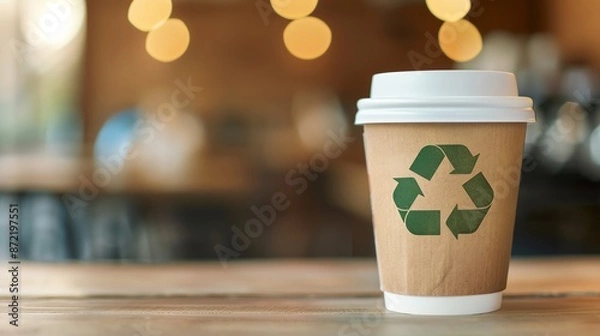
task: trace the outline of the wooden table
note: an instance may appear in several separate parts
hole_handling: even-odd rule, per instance
[[[385,312],[378,286],[377,272],[374,260],[300,260],[235,262],[224,268],[218,263],[198,263],[167,265],[101,265],[71,264],[65,265],[21,264],[21,303],[20,328],[11,327],[6,313],[8,301],[6,290],[2,290],[1,304],[4,313],[0,318],[0,335],[104,335],[143,336],[192,335],[382,335],[529,335],[534,336],[569,335],[600,335],[600,258],[514,260],[511,265],[510,278],[502,309],[495,313],[461,317],[421,317]],[[0,283],[7,284],[7,276],[2,272]]]

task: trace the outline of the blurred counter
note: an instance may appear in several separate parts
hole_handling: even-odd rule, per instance
[[[134,169],[120,169],[116,171],[105,167],[95,167],[91,158],[82,158],[35,153],[20,153],[0,155],[0,171],[2,175],[0,182],[0,192],[44,191],[54,193],[81,193],[83,189],[97,189],[103,193],[203,193],[213,195],[225,195],[230,198],[232,194],[244,195],[253,191],[256,186],[253,169],[244,164],[243,159],[235,156],[212,156],[206,159],[202,158],[198,159],[193,166],[193,170],[185,176],[177,175],[175,179],[163,181],[158,177],[151,179],[141,177]]]

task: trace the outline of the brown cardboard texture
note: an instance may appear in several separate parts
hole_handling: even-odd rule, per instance
[[[474,124],[365,124],[365,144],[378,263],[382,290],[398,294],[426,296],[449,296],[483,294],[505,290],[512,241],[526,124]]]

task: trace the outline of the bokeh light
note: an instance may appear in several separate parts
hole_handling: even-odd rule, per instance
[[[483,69],[497,71],[516,72],[521,65],[524,51],[525,44],[522,39],[512,34],[502,31],[494,31],[487,34],[483,39],[483,47],[481,52],[478,57],[469,62],[462,64],[461,68],[466,69]],[[523,72],[519,78],[520,80],[529,76]],[[538,122],[529,125],[538,125]]]
[[[272,6],[275,12],[284,18],[292,20],[307,17],[314,11],[318,4],[318,0],[270,0]]]
[[[84,0],[75,0],[58,2],[51,0],[40,0],[38,1],[19,1],[21,16],[21,27],[25,41],[28,45],[34,48],[39,48],[45,53],[50,49],[57,50],[67,45],[85,28],[86,12],[86,4]]]
[[[141,111],[134,109],[122,111],[115,114],[106,121],[99,132],[95,141],[93,152],[95,167],[103,167],[108,160],[117,161],[110,164],[117,164],[124,169],[128,168],[126,157],[122,154],[124,150],[133,145],[135,141],[134,127],[142,115]],[[118,184],[123,182],[124,175],[120,174],[115,174],[105,183],[113,183]]]
[[[440,46],[444,53],[451,59],[457,62],[465,62],[473,59],[481,52],[483,43],[481,34],[473,24],[465,20],[460,20],[456,22],[445,22],[440,28],[438,36]]]
[[[133,26],[142,31],[149,31],[163,24],[171,16],[173,4],[171,0],[134,0],[129,7],[128,18]]]
[[[293,96],[291,113],[292,112],[294,124],[304,148],[311,152],[316,152],[323,147],[330,135],[329,130],[347,129],[349,123],[339,98],[333,93],[322,89],[318,90],[302,91],[297,93]]]
[[[598,127],[591,133],[589,141],[589,148],[591,156],[591,159],[596,168],[600,167],[600,127]]]
[[[188,182],[185,177],[192,175],[195,159],[202,149],[205,139],[205,133],[203,124],[196,114],[181,110],[167,112],[173,114],[164,124],[164,128],[157,132],[152,141],[145,141],[141,139],[135,143],[133,148],[139,153],[138,159],[134,161],[136,171],[146,183],[158,186],[183,185]],[[151,112],[161,113],[159,109]]]
[[[314,17],[306,17],[306,18],[295,20],[288,24],[284,31],[284,42],[289,52],[297,58],[305,60],[310,60],[315,59],[323,55],[330,47],[332,39],[332,32],[328,25],[323,21]]]
[[[190,33],[184,22],[178,19],[168,19],[165,23],[154,30],[150,31],[146,39],[146,50],[155,59],[162,62],[171,62],[182,56],[188,48],[190,41]]]
[[[455,22],[465,17],[471,8],[471,0],[426,0],[427,7],[428,7],[432,14],[442,21],[451,22]]]

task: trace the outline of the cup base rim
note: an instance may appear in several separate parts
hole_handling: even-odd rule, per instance
[[[501,306],[502,298],[502,292],[475,295],[457,296],[416,296],[406,295],[384,292],[384,300],[386,309],[393,312],[417,315],[437,315],[441,316],[464,315],[469,315],[486,313],[498,310]]]

